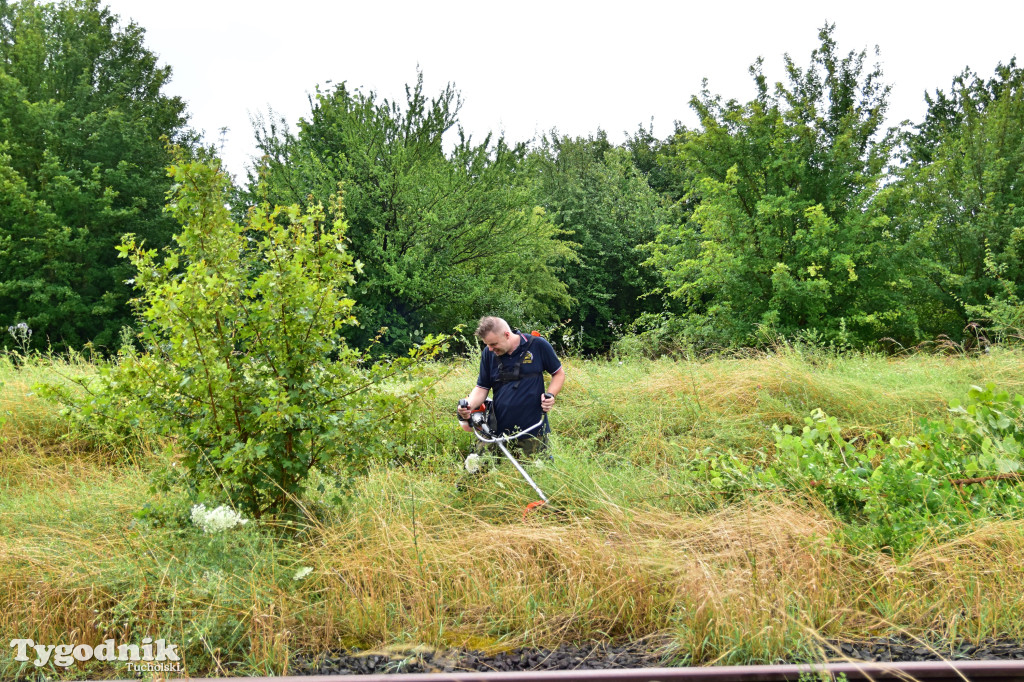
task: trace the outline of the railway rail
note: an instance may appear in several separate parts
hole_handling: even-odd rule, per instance
[[[894,663],[872,662],[846,662],[815,665],[802,664],[581,670],[490,672],[470,672],[351,675],[318,675],[291,677],[260,677],[236,678],[248,682],[339,682],[340,677],[354,677],[360,682],[789,682],[810,682],[833,679],[884,681],[893,680],[929,682],[949,681],[976,682],[1024,682],[1024,661],[973,661],[908,662]],[[224,682],[226,678],[187,678],[194,682]]]

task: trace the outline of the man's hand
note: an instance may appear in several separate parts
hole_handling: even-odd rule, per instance
[[[457,414],[460,419],[469,421],[472,411],[485,403],[489,389],[478,386],[476,386],[467,398],[460,400]]]
[[[547,413],[551,410],[554,404],[555,400],[555,396],[550,393],[543,393],[541,400],[541,404],[543,412]]]

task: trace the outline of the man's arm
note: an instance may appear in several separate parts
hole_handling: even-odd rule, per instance
[[[469,404],[469,408],[460,408],[456,411],[462,419],[469,419],[470,413],[481,405],[485,401],[490,390],[487,386],[490,382],[490,352],[487,348],[481,351],[479,372],[476,385],[467,398]]]
[[[548,392],[556,396],[561,391],[565,378],[564,366],[558,369],[552,376],[548,388]]]
[[[478,385],[472,390],[468,398],[470,411],[474,410],[484,402],[489,392],[489,389]]]
[[[546,392],[554,396],[560,392],[565,380],[565,373],[564,366],[561,366],[552,376]],[[548,398],[543,396],[541,402],[543,411],[547,412],[551,410],[555,402],[554,397]]]

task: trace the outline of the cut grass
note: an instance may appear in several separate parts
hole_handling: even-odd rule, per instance
[[[566,360],[568,382],[552,416],[556,461],[531,472],[565,515],[542,509],[521,522],[521,512],[533,493],[507,464],[457,487],[459,462],[475,443],[455,426],[452,408],[474,383],[476,369],[464,362],[441,382],[416,435],[420,458],[406,466],[376,466],[358,483],[346,509],[336,509],[312,491],[309,523],[300,528],[263,522],[211,537],[180,521],[190,502],[180,491],[168,498],[164,525],[140,521],[135,514],[154,497],[148,490],[149,469],[161,456],[144,450],[128,457],[79,438],[49,406],[30,394],[32,382],[54,376],[46,364],[0,368],[0,531],[0,636],[49,643],[137,642],[147,635],[180,645],[189,674],[283,674],[297,653],[315,654],[335,647],[409,645],[503,649],[599,639],[649,639],[674,660],[696,664],[769,662],[783,656],[823,657],[822,640],[906,633],[930,641],[1024,636],[1024,523],[984,520],[951,541],[929,541],[902,558],[851,544],[836,520],[811,498],[756,495],[729,505],[677,476],[680,463],[729,451],[771,450],[770,424],[798,422],[815,407],[823,407],[851,431],[901,437],[912,434],[916,416],[937,414],[971,384],[990,380],[1011,391],[1024,391],[1022,354],[998,348],[986,356],[954,358],[802,355],[790,350],[735,360],[614,362]],[[125,670],[94,662],[57,675],[123,676]],[[0,679],[30,672],[7,657],[0,658]],[[308,578],[294,580],[303,567],[313,568]]]

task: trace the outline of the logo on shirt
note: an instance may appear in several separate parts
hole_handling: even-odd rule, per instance
[[[527,351],[523,359],[523,364],[531,364],[533,359],[532,352]]]

